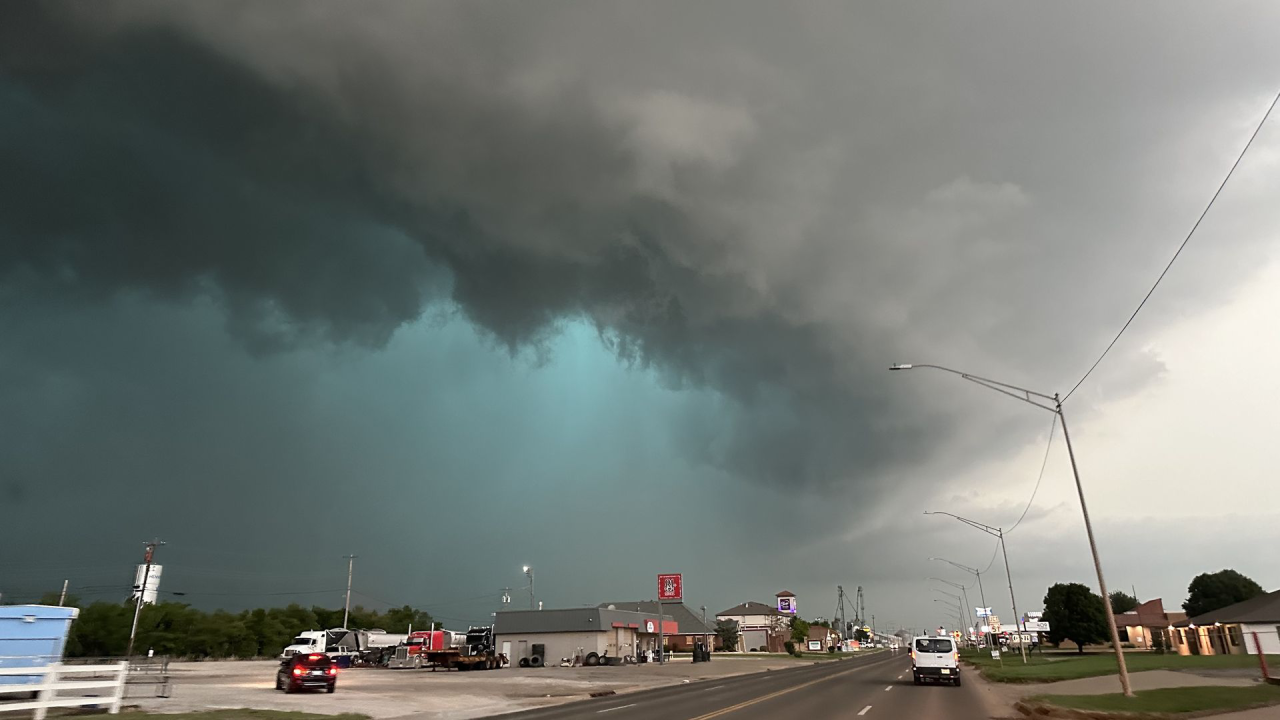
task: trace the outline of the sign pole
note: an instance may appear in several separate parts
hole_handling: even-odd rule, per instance
[[[658,619],[659,633],[658,660],[660,665],[665,662],[665,654],[664,650],[665,642],[665,636],[663,622],[663,602],[660,598],[658,601]]]

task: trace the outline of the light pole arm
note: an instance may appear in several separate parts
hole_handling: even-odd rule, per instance
[[[890,367],[891,370],[907,370],[921,368],[933,369],[951,373],[971,382],[1051,412],[1058,412],[1058,401],[1056,397],[1017,386],[964,372],[942,366],[930,364],[898,364]],[[1033,397],[1054,402],[1052,406],[1037,402]]]
[[[925,511],[925,515],[936,514],[947,515],[984,532],[996,537],[1000,537],[1002,533],[1001,529],[997,528],[944,511]]]

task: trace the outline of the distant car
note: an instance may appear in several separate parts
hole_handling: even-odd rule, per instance
[[[947,682],[960,687],[961,681],[958,654],[954,640],[948,637],[938,637],[920,636],[913,639],[911,652],[913,679],[916,685],[920,685],[927,681]]]
[[[324,689],[328,693],[335,693],[338,668],[328,655],[316,653],[299,653],[281,661],[276,680],[276,689],[289,693],[304,689]]]

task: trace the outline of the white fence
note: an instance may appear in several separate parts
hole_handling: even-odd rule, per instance
[[[44,720],[48,708],[95,706],[107,705],[111,714],[118,713],[123,699],[128,668],[127,661],[101,665],[67,665],[55,663],[37,667],[10,667],[0,668],[0,676],[42,676],[40,683],[0,684],[0,695],[13,694],[37,694],[36,700],[0,701],[0,712],[35,710],[34,720]],[[106,696],[89,696],[85,695],[59,696],[60,692],[81,692],[87,690],[110,690]],[[99,675],[108,677],[96,677],[86,680],[64,680],[68,676]]]

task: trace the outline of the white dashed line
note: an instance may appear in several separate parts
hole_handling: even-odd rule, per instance
[[[887,686],[885,689],[885,691],[890,691],[892,688],[892,686]]]
[[[613,707],[604,709],[597,711],[597,714],[603,713],[615,710],[623,709],[635,706],[637,704],[634,703],[626,705]]]
[[[857,714],[858,716],[862,716],[866,714],[872,707],[873,706],[869,705],[865,707],[858,713]]]

